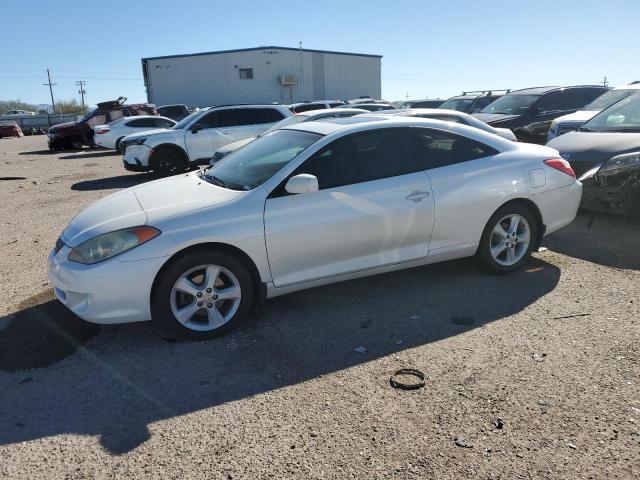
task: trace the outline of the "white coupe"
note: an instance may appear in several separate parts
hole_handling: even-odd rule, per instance
[[[513,142],[473,127],[436,120],[390,116],[376,119],[352,118],[318,122],[304,122],[271,132],[234,153],[212,167],[132,187],[105,198],[78,214],[63,232],[49,258],[49,273],[57,298],[82,319],[102,324],[150,320],[174,333],[204,338],[224,333],[243,321],[254,302],[311,287],[415,266],[475,255],[488,271],[502,273],[514,271],[522,265],[544,236],[565,226],[575,218],[583,189],[566,161],[552,148]]]

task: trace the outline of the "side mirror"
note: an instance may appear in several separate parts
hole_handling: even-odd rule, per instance
[[[191,127],[191,132],[194,134],[203,129],[203,126],[198,124],[196,124]]]
[[[310,193],[315,192],[319,190],[318,180],[314,175],[306,174],[299,174],[290,178],[287,182],[285,186],[285,190],[289,193],[295,194]]]

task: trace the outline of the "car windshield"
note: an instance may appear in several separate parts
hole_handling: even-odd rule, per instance
[[[238,150],[205,171],[205,178],[212,183],[231,189],[242,190],[250,190],[262,184],[312,144],[319,140],[322,136],[318,134],[302,131],[285,129],[272,132]]]
[[[602,132],[640,132],[640,92],[620,101],[614,105],[603,111],[584,124],[581,130],[585,131]]]
[[[632,94],[640,91],[636,89],[617,89],[615,90],[610,90],[600,96],[584,107],[582,110],[591,111],[600,111],[605,109],[609,107]]]
[[[200,111],[194,112],[184,118],[177,123],[172,127],[170,128],[175,129],[184,129],[187,125],[191,123],[191,121],[204,112],[201,109]]]
[[[308,115],[302,114],[295,114],[284,119],[280,121],[262,133],[257,137],[261,137],[267,134],[280,129],[286,126],[291,125],[305,121],[308,117]]]
[[[438,108],[442,109],[446,109],[460,111],[466,111],[471,105],[474,101],[474,98],[450,98],[438,107]]]
[[[537,101],[540,97],[540,95],[530,95],[508,94],[501,97],[484,108],[480,113],[497,114],[504,114],[521,115],[525,113],[531,105]]]

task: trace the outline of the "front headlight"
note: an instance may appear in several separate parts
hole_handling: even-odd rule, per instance
[[[607,171],[611,171],[632,166],[640,166],[640,151],[634,152],[618,155],[612,158],[606,162],[604,166],[600,170],[600,172]]]
[[[156,237],[161,233],[158,229],[147,226],[142,226],[112,232],[97,236],[73,248],[69,254],[68,260],[84,264],[94,264],[110,258],[132,249]]]

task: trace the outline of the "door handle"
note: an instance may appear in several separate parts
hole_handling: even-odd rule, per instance
[[[418,202],[422,200],[422,199],[430,196],[430,192],[426,191],[415,191],[405,197],[408,201]]]

